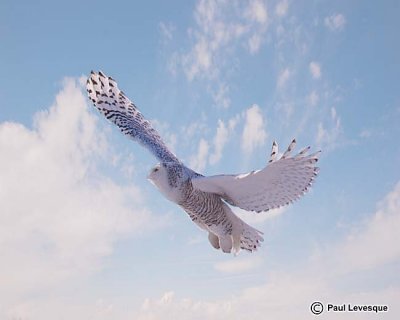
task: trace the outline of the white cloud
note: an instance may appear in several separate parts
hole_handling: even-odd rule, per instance
[[[344,29],[346,22],[346,20],[343,14],[334,14],[332,15],[327,17],[326,16],[324,20],[325,26],[326,26],[332,31],[340,31]]]
[[[213,267],[218,271],[224,273],[233,274],[237,274],[251,271],[259,267],[262,263],[262,259],[258,256],[253,256],[243,255],[240,257],[236,257],[233,259],[225,260],[227,261],[217,262]]]
[[[400,239],[400,182],[398,182],[394,189],[378,204],[377,210],[373,216],[368,218],[368,220],[360,222],[360,226],[349,234],[344,242],[336,248],[336,264],[341,271],[360,270],[377,268],[376,267],[400,260],[400,245],[399,247]]]
[[[275,13],[278,17],[282,17],[286,15],[288,10],[289,5],[287,0],[283,0],[279,2],[278,2],[275,8]]]
[[[289,69],[288,68],[284,68],[280,73],[278,77],[277,84],[278,89],[282,89],[285,86],[291,75],[291,73]]]
[[[239,295],[232,294],[228,299],[198,300],[186,297],[177,297],[173,291],[166,292],[160,299],[146,299],[139,313],[135,318],[140,320],[177,319],[199,319],[211,320],[230,319],[234,320],[247,319],[263,320],[267,317],[274,319],[292,319],[309,320],[314,316],[310,311],[310,304],[316,300],[341,304],[346,300],[353,304],[389,304],[389,312],[384,314],[385,319],[395,320],[400,315],[396,307],[400,293],[399,288],[391,288],[369,292],[341,295],[329,287],[326,282],[318,278],[318,281],[310,275],[309,277],[291,276],[283,274],[277,274],[264,285],[247,289]],[[347,312],[340,315],[336,314],[323,314],[327,319],[375,319],[377,314],[351,313]]]
[[[74,299],[72,295],[65,297],[55,294],[54,295],[54,290],[51,295],[45,298],[41,297],[37,297],[25,302],[16,303],[3,315],[0,308],[0,314],[3,316],[2,319],[11,320],[51,320],[55,318],[60,319],[75,319],[77,320],[92,319],[111,320],[116,319],[128,319],[127,310],[125,309],[123,313],[114,303],[115,299],[94,298],[93,300],[85,301],[80,301],[77,303],[73,303]],[[79,293],[74,294],[74,296],[79,295]]]
[[[229,131],[222,120],[218,120],[218,126],[216,134],[213,141],[214,148],[214,152],[210,155],[210,159],[209,160],[212,165],[216,164],[221,158],[222,156],[223,149],[228,140],[228,137]]]
[[[193,170],[198,171],[200,172],[204,170],[207,164],[209,149],[209,144],[205,139],[201,138],[199,142],[197,153],[197,154],[191,157],[190,161],[190,165]]]
[[[243,220],[247,223],[253,226],[257,225],[261,225],[265,222],[270,219],[274,219],[277,216],[283,213],[287,210],[288,206],[284,206],[279,208],[263,212],[257,213],[251,212],[238,208],[232,208],[233,212]]]
[[[96,118],[88,111],[87,100],[82,93],[81,85],[75,79],[65,79],[63,87],[52,107],[35,115],[33,129],[28,128],[17,122],[4,122],[0,124],[0,174],[1,178],[0,191],[0,250],[2,254],[0,273],[8,277],[0,277],[0,298],[3,302],[14,299],[15,295],[66,283],[70,279],[86,276],[102,267],[101,258],[112,254],[114,242],[129,233],[137,231],[152,224],[152,217],[147,209],[142,206],[142,192],[133,184],[122,186],[96,169],[96,164],[109,158],[109,146],[103,129],[99,127]]]
[[[197,301],[189,298],[176,298],[174,291],[169,291],[164,293],[160,299],[147,299],[145,300],[139,313],[133,318],[140,320],[174,319],[179,320],[192,319],[197,320],[204,319],[208,320],[227,319],[227,316],[231,314],[232,305],[229,303],[219,305],[214,302]]]
[[[314,79],[319,79],[321,76],[321,69],[320,64],[314,61],[311,61],[309,65],[309,69],[311,74]]]
[[[241,144],[242,150],[247,154],[251,154],[255,148],[263,145],[267,137],[267,134],[264,127],[265,127],[263,116],[261,110],[258,105],[254,104],[253,106],[246,110],[245,115],[245,122],[243,131],[242,135]]]

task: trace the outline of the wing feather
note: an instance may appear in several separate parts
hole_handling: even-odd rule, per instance
[[[230,204],[246,210],[259,212],[281,207],[294,201],[306,193],[313,182],[318,173],[319,168],[315,166],[320,152],[307,155],[308,148],[304,149],[295,156],[289,156],[295,144],[295,140],[293,140],[289,147],[280,159],[275,160],[275,156],[277,152],[277,144],[274,142],[272,150],[273,155],[271,161],[264,169],[245,174],[235,175],[220,175],[208,177],[197,177],[192,179],[193,187],[203,191],[218,194]]]
[[[122,132],[148,149],[162,162],[179,162],[176,156],[168,149],[158,133],[151,125],[149,121],[145,119],[141,113],[137,108],[118,87],[116,82],[113,78],[106,76],[101,70],[97,73],[92,71],[90,76],[87,81],[87,90],[89,98],[100,112],[110,121],[117,125]]]

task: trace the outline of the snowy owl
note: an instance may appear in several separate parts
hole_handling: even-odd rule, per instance
[[[294,139],[282,156],[278,156],[278,146],[274,141],[269,161],[265,168],[245,174],[229,175],[204,176],[185,166],[166,146],[158,133],[123,92],[119,90],[115,80],[101,72],[92,72],[87,81],[87,91],[90,99],[98,110],[109,120],[118,126],[122,133],[146,147],[160,162],[150,171],[148,178],[166,198],[180,206],[200,228],[208,232],[208,240],[215,249],[220,249],[226,253],[232,252],[236,254],[242,249],[252,252],[258,248],[263,240],[262,233],[249,225],[234,214],[229,205],[238,207],[245,210],[259,212],[281,207],[290,203],[302,196],[308,190],[318,173],[318,169],[315,165],[318,159],[319,152],[308,154],[309,146],[292,157],[291,153],[296,143]]]

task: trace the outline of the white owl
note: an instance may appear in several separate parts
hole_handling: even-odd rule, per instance
[[[90,99],[101,113],[109,120],[117,125],[124,134],[148,148],[161,161],[149,173],[148,178],[166,198],[177,204],[187,212],[192,220],[202,229],[208,232],[208,239],[213,247],[227,253],[237,253],[242,249],[252,252],[258,248],[263,240],[261,232],[250,226],[236,216],[228,205],[236,206],[245,210],[259,212],[281,207],[290,203],[302,196],[309,189],[319,170],[315,165],[318,159],[319,152],[308,154],[309,147],[291,157],[291,152],[295,145],[294,139],[282,156],[278,158],[278,146],[274,141],[269,162],[265,168],[245,174],[233,175],[221,175],[206,177],[185,166],[166,146],[157,132],[142,115],[134,104],[119,90],[115,80],[101,72],[96,73],[92,71],[90,77],[87,81],[87,91]]]

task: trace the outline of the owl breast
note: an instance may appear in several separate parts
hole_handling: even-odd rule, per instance
[[[173,202],[179,204],[184,201],[185,196],[184,191],[188,178],[183,169],[181,165],[177,164],[163,164],[160,169],[157,173],[156,177],[152,180],[153,184],[157,187],[164,197]]]

